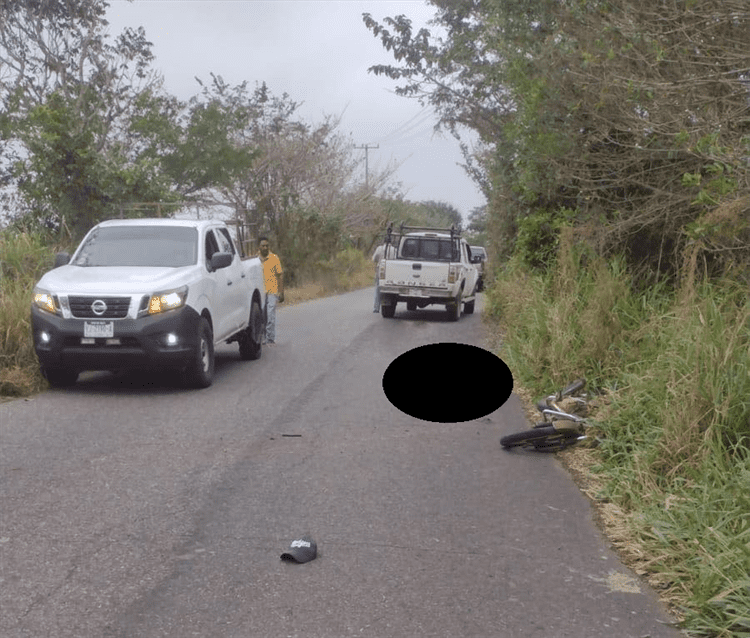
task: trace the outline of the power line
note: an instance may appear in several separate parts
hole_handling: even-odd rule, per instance
[[[409,136],[429,120],[434,118],[435,114],[429,105],[424,107],[407,121],[399,125],[389,133],[386,134],[377,141],[380,143],[390,141],[394,138],[398,139],[403,137],[408,134]]]

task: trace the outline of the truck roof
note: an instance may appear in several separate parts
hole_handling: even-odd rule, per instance
[[[112,219],[100,222],[98,226],[106,227],[107,226],[175,226],[199,228],[220,223],[224,223],[211,219],[196,220],[165,218],[137,218],[135,219]]]

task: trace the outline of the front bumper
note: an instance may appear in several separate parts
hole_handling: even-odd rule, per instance
[[[147,316],[136,319],[118,319],[112,321],[114,332],[111,338],[95,338],[92,343],[84,339],[84,325],[86,321],[82,319],[65,318],[49,314],[32,305],[31,318],[33,344],[41,366],[49,369],[58,368],[81,371],[86,370],[107,370],[145,368],[183,368],[194,358],[199,346],[199,329],[200,317],[193,308],[187,307],[157,315]],[[173,344],[168,343],[168,334],[177,338]]]

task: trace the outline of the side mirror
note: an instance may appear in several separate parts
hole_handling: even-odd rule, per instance
[[[69,253],[65,252],[60,252],[55,255],[54,268],[57,268],[61,266],[66,265],[70,262],[70,257]]]
[[[214,271],[219,269],[228,267],[232,262],[234,256],[230,253],[222,252],[214,253],[211,259],[211,266]]]
[[[475,255],[471,257],[471,263],[474,264],[478,264],[482,262],[482,257],[479,255]]]

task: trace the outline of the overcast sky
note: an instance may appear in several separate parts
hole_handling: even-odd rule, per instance
[[[464,217],[486,201],[459,163],[462,159],[458,143],[448,135],[438,137],[432,132],[436,119],[430,108],[422,108],[416,100],[394,95],[395,81],[366,72],[369,66],[394,61],[363,23],[361,14],[368,12],[377,20],[402,14],[410,18],[417,29],[433,17],[435,9],[422,0],[134,0],[111,0],[108,18],[112,35],[118,35],[124,27],[144,26],[147,38],[153,43],[154,66],[164,74],[166,91],[184,100],[200,91],[195,76],[208,81],[212,72],[231,84],[265,82],[275,96],[287,92],[292,100],[304,103],[299,112],[308,123],[321,122],[325,115],[343,115],[339,132],[352,135],[355,145],[380,146],[369,151],[370,170],[386,167],[391,162],[402,164],[393,180],[401,182],[407,199],[414,201],[433,200],[452,204]]]

